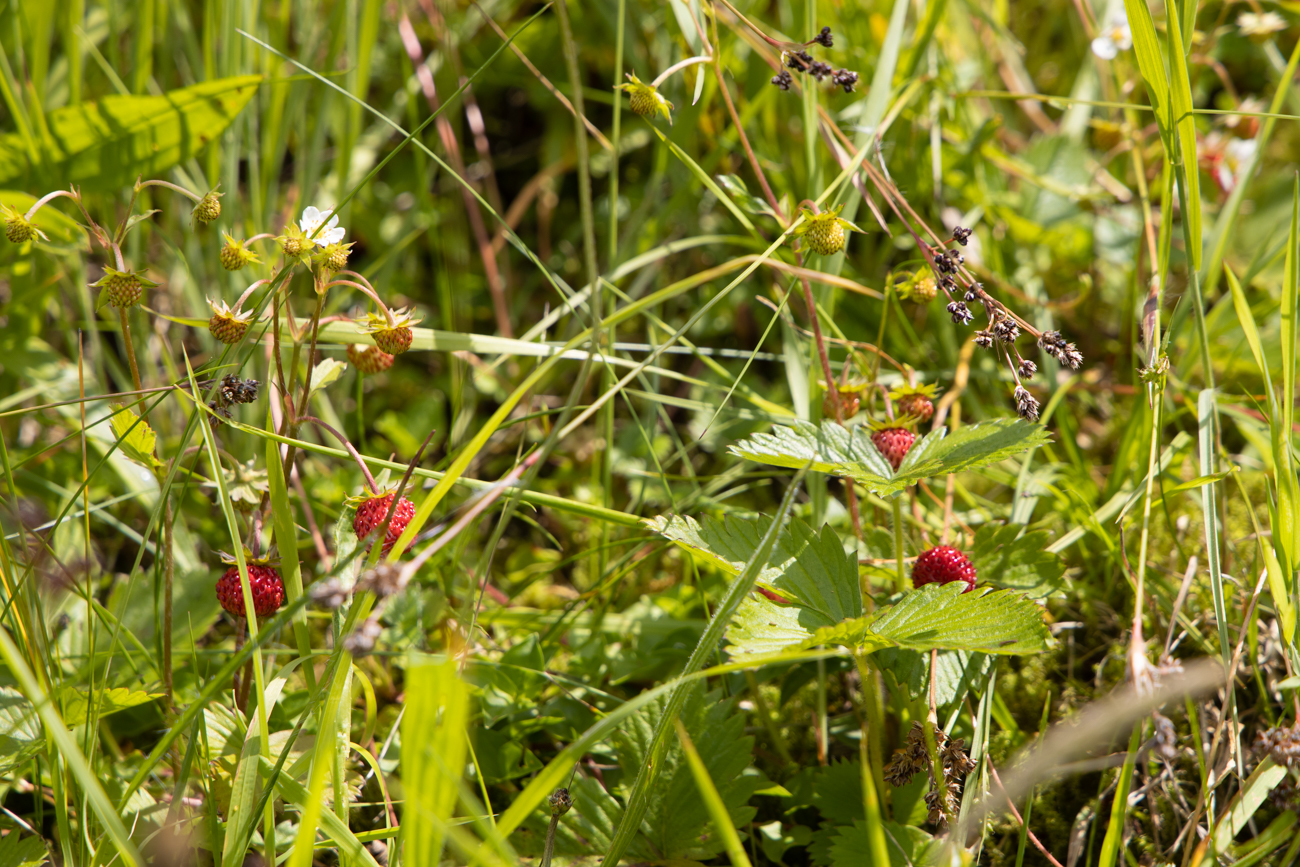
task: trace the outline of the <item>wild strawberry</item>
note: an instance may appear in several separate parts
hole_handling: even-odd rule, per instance
[[[968,592],[975,588],[976,570],[968,556],[956,548],[948,546],[939,546],[922,552],[917,558],[912,568],[912,581],[915,589],[931,583],[947,584],[956,581],[964,581],[968,587],[962,592]]]
[[[642,117],[648,117],[660,112],[671,125],[672,121],[671,110],[675,107],[659,93],[655,85],[642,83],[634,74],[628,73],[629,83],[621,84],[616,87],[627,92],[630,98],[630,106],[635,113]]]
[[[934,415],[934,408],[933,403],[929,397],[920,393],[910,393],[899,398],[896,407],[900,413],[913,416],[920,422],[928,421]]]
[[[368,313],[364,319],[355,321],[361,331],[370,335],[381,351],[393,355],[402,354],[410,348],[413,338],[411,327],[421,320],[417,317],[412,315],[409,309],[404,308],[391,311],[391,320],[382,314]]]
[[[401,354],[408,350],[412,342],[413,334],[410,328],[400,327],[393,329],[379,331],[372,334],[376,346],[382,351],[390,355]]]
[[[353,243],[332,243],[325,246],[316,256],[326,270],[335,273],[346,268]]]
[[[871,434],[871,440],[879,451],[889,462],[894,470],[898,469],[916,439],[916,435],[911,430],[895,427],[876,430]]]
[[[251,312],[247,314],[238,310],[232,311],[224,301],[213,302],[209,299],[210,304],[213,314],[209,321],[209,329],[212,336],[222,343],[229,345],[237,343],[241,340],[247,330],[252,318]]]
[[[222,208],[219,198],[222,194],[213,189],[203,197],[192,211],[192,216],[195,221],[206,224],[216,220],[221,216]]]
[[[20,244],[33,239],[41,234],[28,220],[24,214],[0,204],[0,214],[5,224],[5,233],[8,240],[16,244]]]
[[[260,261],[256,253],[246,248],[243,241],[236,240],[228,234],[224,234],[225,243],[219,255],[219,259],[224,269],[230,271],[238,271],[251,262],[256,262]]]
[[[370,375],[386,371],[391,367],[394,361],[394,356],[374,346],[354,344],[349,344],[347,348],[347,355],[349,360],[360,373]]]
[[[846,242],[846,230],[861,232],[862,230],[851,222],[838,216],[841,205],[831,210],[816,214],[806,209],[802,209],[803,222],[794,233],[804,237],[809,247],[815,252],[824,256],[836,254],[844,249]]]
[[[365,538],[381,524],[387,514],[394,495],[390,493],[385,495],[368,497],[357,506],[353,528],[359,540]],[[408,525],[415,512],[414,504],[404,497],[398,502],[383,543],[382,552],[386,556]]]
[[[267,565],[248,564],[249,583],[255,611],[258,617],[266,617],[275,613],[286,599],[283,582],[277,570]],[[216,594],[223,608],[237,618],[245,618],[245,607],[238,567],[230,567],[216,583]]]
[[[287,257],[298,257],[313,243],[308,241],[302,231],[297,224],[291,222],[286,224],[282,234],[275,239]]]
[[[912,384],[903,384],[893,389],[889,395],[898,414],[918,423],[923,423],[930,420],[934,413],[933,399],[937,393],[936,387],[931,384],[916,385]]]
[[[103,278],[90,285],[101,288],[97,309],[106,305],[121,308],[133,306],[139,302],[144,288],[152,288],[158,285],[142,277],[139,272],[119,271],[105,266]]]

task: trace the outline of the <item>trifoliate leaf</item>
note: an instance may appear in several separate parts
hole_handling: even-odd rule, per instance
[[[999,419],[962,427],[951,433],[944,429],[933,431],[914,443],[896,473],[871,441],[869,429],[861,426],[850,429],[831,421],[823,421],[820,427],[804,422],[777,428],[770,434],[758,433],[729,449],[734,455],[760,463],[793,468],[802,467],[812,462],[812,470],[850,478],[882,496],[893,494],[924,478],[935,477],[994,464],[1048,441],[1048,435],[1042,426],[1017,419]]]
[[[782,606],[765,599],[749,599],[742,605],[727,632],[732,656],[774,653],[792,647],[806,649],[824,645],[839,645],[870,653],[890,646],[920,651],[949,649],[999,654],[1024,654],[1042,651],[1047,645],[1048,634],[1039,606],[1013,591],[980,588],[965,594],[962,581],[944,585],[931,584],[905,594],[897,604],[878,608],[873,614],[808,631],[809,619],[798,606]]]
[[[812,800],[824,819],[835,824],[846,824],[865,817],[863,802],[863,787],[860,761],[838,760],[815,771]]]
[[[780,535],[767,566],[759,574],[757,581],[817,617],[800,621],[811,627],[831,625],[862,614],[862,596],[855,557],[845,551],[840,539],[829,526],[824,526],[819,534],[796,517]],[[770,519],[747,520],[731,517],[721,520],[706,516],[700,523],[688,517],[662,516],[645,522],[648,527],[733,575],[739,574],[757,549],[770,524]]]
[[[640,847],[656,854],[651,857],[636,854],[636,843],[628,852],[630,858],[661,862],[677,859],[707,860],[725,849],[720,835],[711,831],[708,815],[678,741],[674,737],[665,747],[657,783],[651,790],[637,843],[649,844]],[[753,793],[765,783],[762,776],[741,774],[752,759],[753,738],[744,735],[745,716],[733,713],[734,700],[723,700],[719,690],[707,694],[697,686],[691,689],[678,717],[686,727],[736,827],[745,828],[757,811],[746,805]],[[650,759],[647,753],[667,697],[647,707],[646,711],[632,718],[614,739],[627,787],[631,785],[640,766]]]
[[[46,743],[41,722],[31,702],[17,690],[10,687],[0,687],[0,773],[6,773],[25,764],[44,749]]]
[[[922,829],[886,821],[882,823],[888,847],[890,867],[903,867],[934,863],[933,856],[942,844]],[[865,820],[855,820],[851,826],[841,827],[831,841],[830,850],[830,867],[885,867],[876,863],[871,856],[870,832]]]
[[[151,702],[163,694],[138,690],[134,691],[124,687],[109,689],[97,689],[91,697],[84,688],[68,687],[58,693],[64,721],[70,726],[82,725],[90,719],[92,704],[94,705],[94,715],[100,718],[134,707]]]
[[[1051,536],[1047,531],[1028,532],[1017,538],[1023,527],[1016,525],[984,525],[976,531],[974,544],[969,554],[981,581],[999,587],[1017,590],[1034,600],[1063,595],[1064,589],[1062,579],[1065,569],[1064,561],[1057,555],[1046,550]]]
[[[129,458],[148,467],[161,465],[153,453],[157,437],[147,422],[142,420],[130,408],[122,408],[117,404],[118,409],[111,419],[112,428],[119,441],[119,448]]]

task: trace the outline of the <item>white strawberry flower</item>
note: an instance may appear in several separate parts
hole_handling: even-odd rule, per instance
[[[1114,13],[1110,16],[1108,24],[1096,38],[1091,42],[1091,50],[1098,57],[1104,60],[1113,60],[1120,52],[1132,48],[1133,44],[1131,30],[1123,10]]]
[[[304,211],[299,223],[302,232],[316,245],[322,247],[341,242],[346,233],[345,229],[338,226],[339,218],[336,213],[322,228],[327,211],[322,211],[314,206],[308,206]]]

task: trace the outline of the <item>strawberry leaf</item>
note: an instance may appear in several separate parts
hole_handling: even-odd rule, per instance
[[[1039,606],[1016,592],[983,588],[964,594],[961,581],[946,585],[928,585],[903,595],[896,604],[881,607],[871,614],[815,629],[807,629],[812,621],[794,606],[782,606],[765,599],[746,599],[727,632],[732,656],[767,654],[794,647],[806,649],[824,645],[841,645],[867,654],[890,646],[925,652],[932,649],[973,651],[1004,655],[1037,653],[1047,646],[1048,634]]]
[[[1003,526],[985,525],[977,529],[972,549],[968,552],[981,580],[998,587],[1020,591],[1032,600],[1064,595],[1063,575],[1066,567],[1059,556],[1047,550],[1050,534],[1046,531],[1027,532],[1017,538],[1024,527],[1012,524]]]
[[[758,433],[729,449],[734,455],[760,463],[796,469],[811,463],[814,471],[850,478],[883,497],[894,494],[924,478],[935,477],[994,464],[1049,441],[1043,426],[1018,419],[999,419],[965,426],[951,432],[942,428],[931,432],[914,444],[895,473],[871,441],[869,430],[864,427],[846,428],[834,422],[824,420],[820,427],[804,422],[777,428],[771,433]]]
[[[862,599],[855,556],[846,552],[836,533],[827,525],[818,534],[796,517],[780,535],[767,564],[759,574],[757,581],[808,612],[807,624],[814,627],[827,626],[862,615]],[[689,517],[662,516],[645,522],[648,527],[732,575],[739,574],[759,546],[770,525],[771,519],[746,520],[733,517],[720,520],[706,516],[701,523]]]

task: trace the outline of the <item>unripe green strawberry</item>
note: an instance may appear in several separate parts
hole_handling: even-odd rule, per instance
[[[38,237],[39,232],[27,219],[25,215],[7,208],[2,209],[6,238],[17,245]]]
[[[298,257],[311,246],[312,242],[308,241],[297,224],[291,222],[285,225],[282,234],[275,239],[287,257]]]
[[[823,256],[833,255],[843,250],[846,242],[846,230],[862,231],[853,223],[838,216],[841,205],[831,210],[816,214],[806,209],[802,209],[803,223],[795,230],[795,234],[803,236],[811,250]]]
[[[634,74],[628,73],[629,82],[618,86],[629,94],[630,107],[639,116],[648,118],[657,113],[662,114],[671,125],[672,121],[671,112],[674,106],[660,94],[654,85],[641,82]]]
[[[385,352],[376,346],[350,344],[347,348],[347,355],[349,360],[360,373],[368,375],[378,374],[389,369],[394,362],[394,356]]]
[[[804,236],[812,250],[823,256],[828,256],[839,252],[844,248],[846,240],[845,232],[834,218],[828,220],[816,220]]]
[[[193,210],[192,215],[195,221],[205,224],[213,222],[220,217],[222,209],[219,199],[222,194],[214,189],[206,194],[199,202]]]
[[[372,335],[376,345],[380,350],[391,355],[401,354],[407,351],[412,343],[413,336],[412,329],[405,327],[399,327],[375,332]]]
[[[121,308],[133,306],[139,302],[144,288],[158,285],[145,279],[138,272],[120,271],[105,266],[103,278],[91,285],[102,290],[97,307],[101,308],[106,305]]]
[[[350,243],[333,243],[324,247],[318,255],[319,260],[326,270],[335,273],[346,268],[351,248],[354,244]]]
[[[225,233],[225,243],[219,255],[220,262],[227,271],[238,271],[251,262],[260,261],[255,253],[244,246],[244,242],[236,239]]]

